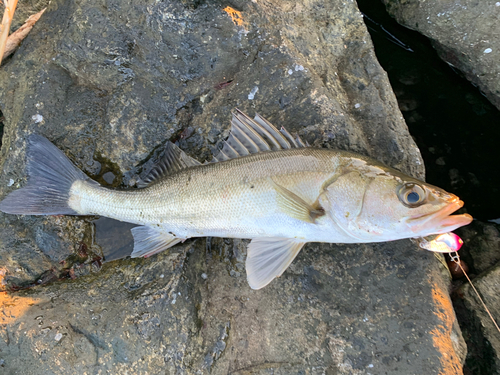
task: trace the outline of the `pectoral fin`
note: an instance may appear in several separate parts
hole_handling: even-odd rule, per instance
[[[248,247],[246,263],[247,280],[252,289],[261,289],[272,281],[275,277],[279,277],[288,267],[297,255],[305,243],[297,239],[283,238],[257,238],[252,240]]]
[[[325,214],[324,209],[315,209],[301,198],[289,190],[279,185],[269,178],[269,180],[278,194],[277,197],[277,202],[281,211],[294,218],[310,223],[314,223],[317,218]]]
[[[134,238],[134,249],[131,255],[132,258],[143,257],[148,257],[167,249],[184,240],[184,238],[179,238],[165,232],[159,231],[147,226],[141,226],[130,229]]]

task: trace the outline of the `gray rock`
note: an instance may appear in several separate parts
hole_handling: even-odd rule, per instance
[[[455,294],[454,303],[463,333],[467,341],[468,349],[466,361],[466,368],[472,373],[499,374],[500,362],[500,335],[471,286],[464,281],[466,284],[460,287]],[[462,257],[470,267],[470,275],[476,288],[494,317],[498,317],[500,307],[499,288],[498,283],[500,271],[500,235],[498,229],[498,224],[481,222],[476,219],[471,225],[459,229],[458,233],[464,241],[463,249],[460,253]]]
[[[454,353],[460,343],[460,338],[451,334],[454,314],[431,254],[417,251],[411,243],[401,240],[393,246],[381,245],[337,246],[310,244],[283,276],[261,291],[250,290],[244,277],[233,278],[224,259],[231,254],[205,253],[205,240],[197,240],[151,259],[127,260],[105,264],[100,273],[53,284],[29,293],[24,292],[16,295],[18,305],[35,303],[14,318],[8,307],[4,307],[1,351],[8,373],[22,367],[24,374],[50,374],[99,371],[139,373],[224,374],[232,373],[285,374],[313,373],[360,374],[438,374],[446,368],[450,373],[460,374],[459,360]],[[423,279],[424,272],[433,276]]]
[[[500,32],[500,24],[497,19],[500,14],[500,3],[493,1],[476,1],[468,0],[449,2],[440,2],[420,0],[383,0],[389,13],[401,24],[411,29],[418,31],[430,39],[442,59],[452,66],[462,71],[466,78],[479,87],[484,94],[500,110],[500,40],[498,36]]]
[[[469,316],[464,327],[464,333],[469,339],[470,344],[473,348],[467,361],[468,367],[477,373],[500,374],[500,334],[472,287],[468,284],[464,284],[457,294],[463,299],[463,303],[468,312]],[[497,324],[499,324],[498,319],[500,315],[500,263],[488,271],[482,274],[473,280],[474,285]]]
[[[107,253],[100,231],[96,237],[93,218],[11,216],[0,214],[0,260],[4,287],[14,289],[24,287],[28,290],[2,297],[0,355],[7,373],[43,374],[109,372],[113,373],[238,374],[417,374],[460,374],[464,345],[454,320],[454,314],[434,256],[405,241],[371,245],[309,245],[283,276],[261,291],[253,291],[247,286],[244,268],[245,240],[197,239],[149,259],[119,260],[101,265],[103,252],[117,259],[116,248]],[[256,111],[316,146],[346,149],[369,155],[419,178],[425,173],[419,151],[409,135],[386,76],[375,59],[371,42],[355,4],[340,1],[288,2],[233,2],[233,7],[243,12],[233,20],[219,3],[194,1],[146,2],[54,1],[15,55],[0,69],[0,106],[6,119],[1,155],[0,197],[25,183],[25,137],[32,132],[45,135],[67,154],[77,165],[99,181],[110,171],[115,186],[132,187],[146,164],[160,154],[167,139],[177,142],[187,153],[201,161],[207,160],[228,134],[230,113],[235,106],[252,115]],[[126,239],[118,239],[116,245],[127,249]],[[57,279],[62,280],[42,286],[33,286]]]
[[[488,270],[500,262],[500,238],[499,225],[492,223],[486,223],[476,220],[468,226],[459,229],[458,233],[464,241],[464,248],[466,261],[472,266],[475,274],[479,274]]]

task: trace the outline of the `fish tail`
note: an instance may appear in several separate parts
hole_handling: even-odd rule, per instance
[[[0,204],[0,211],[11,214],[48,215],[55,215],[64,214],[75,215],[82,214],[76,212],[69,206],[70,190],[76,180],[90,180],[85,174],[72,164],[62,151],[45,138],[39,135],[33,134],[28,137],[27,153],[26,151],[28,182],[26,186],[10,193]]]

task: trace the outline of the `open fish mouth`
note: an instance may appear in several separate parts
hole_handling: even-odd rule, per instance
[[[469,214],[451,215],[454,212],[461,208],[465,203],[455,196],[448,205],[437,211],[431,214],[408,219],[407,222],[408,227],[417,235],[424,235],[450,232],[458,228],[469,224],[474,219]]]

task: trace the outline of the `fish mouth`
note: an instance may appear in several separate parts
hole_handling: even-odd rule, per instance
[[[441,209],[431,214],[430,214],[408,219],[406,223],[413,233],[420,236],[450,232],[458,228],[469,224],[474,219],[469,214],[451,215],[452,213],[461,208],[465,204],[457,197],[453,197],[447,205]]]

